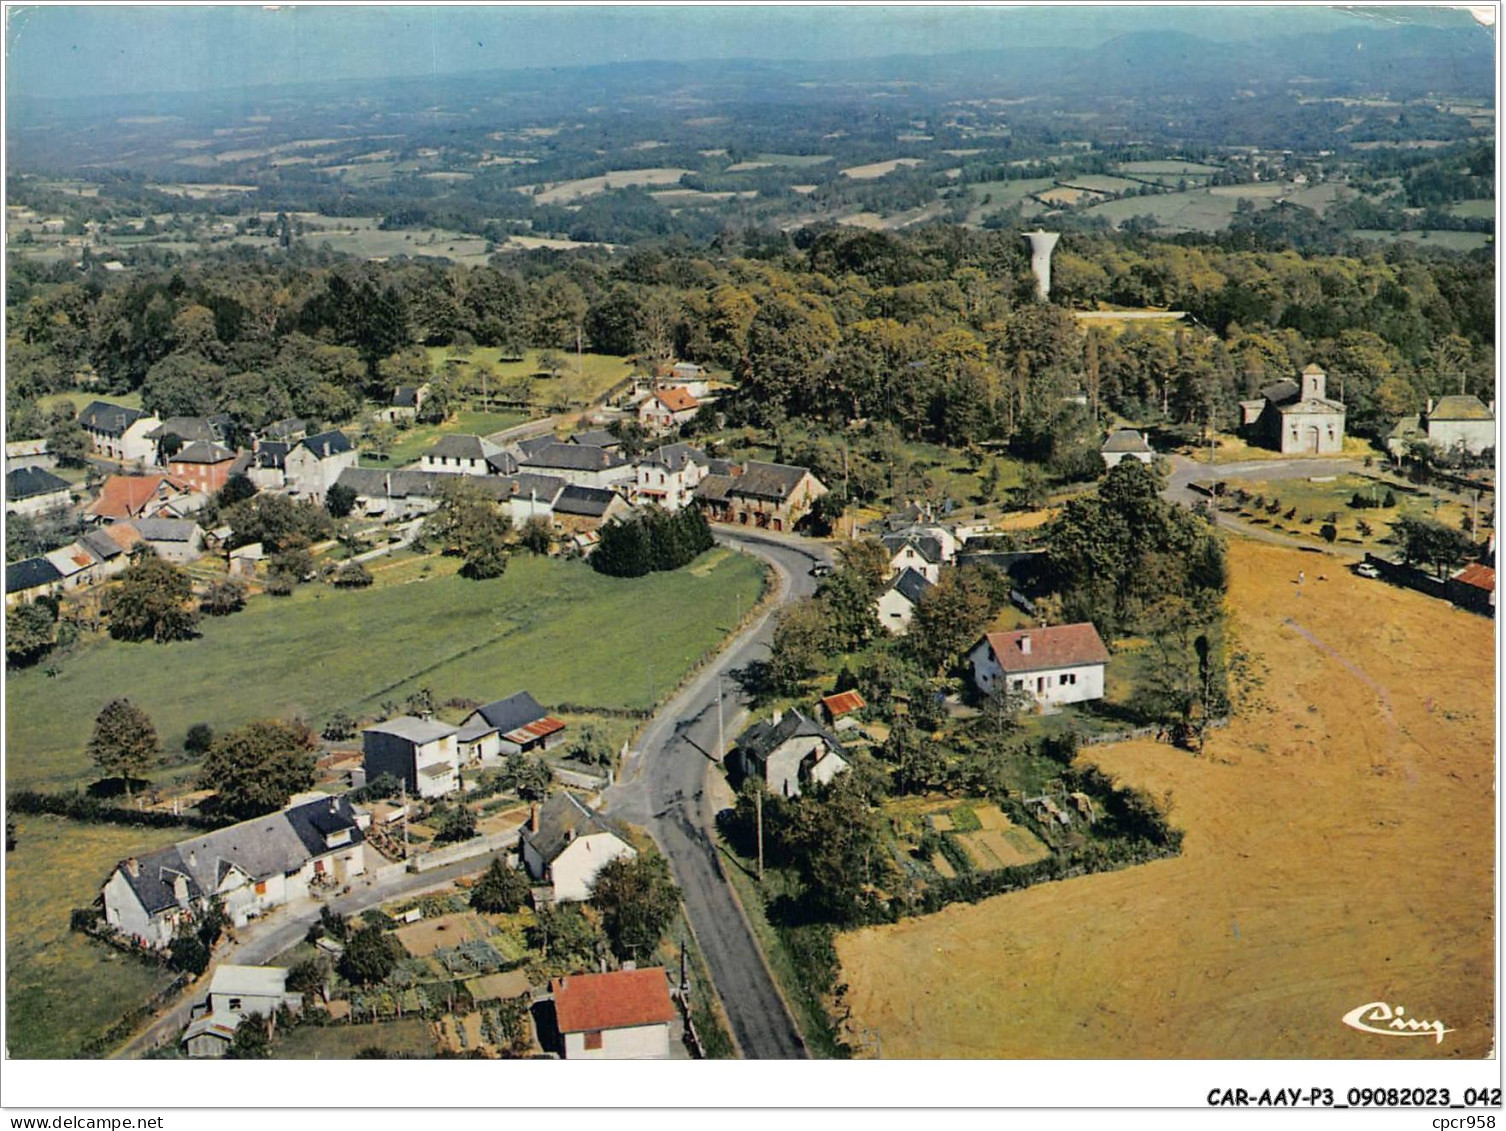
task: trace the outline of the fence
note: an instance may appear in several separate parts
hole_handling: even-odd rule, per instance
[[[562,784],[576,788],[596,792],[604,789],[612,783],[609,775],[596,775],[565,769],[552,764],[549,768],[553,777]]]
[[[1495,616],[1490,592],[1450,579],[1442,580],[1414,567],[1366,553],[1366,563],[1372,566],[1390,583],[1415,590],[1441,600],[1448,601],[1468,611],[1490,617]]]
[[[518,834],[516,828],[470,839],[448,847],[413,856],[409,861],[407,867],[409,871],[423,872],[465,859],[511,848],[517,842]]]
[[[1154,737],[1165,733],[1169,728],[1166,723],[1143,726],[1110,732],[1083,736],[1081,740],[1085,745],[1095,745],[1113,743],[1147,737]],[[1227,716],[1207,720],[1204,726],[1208,729],[1217,729],[1227,726],[1229,721]]]

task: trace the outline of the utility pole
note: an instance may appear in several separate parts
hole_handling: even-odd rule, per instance
[[[406,779],[403,778],[400,789],[400,802],[403,808],[404,861],[409,858],[409,813],[406,795]]]
[[[725,759],[725,748],[723,714],[722,676],[718,672],[717,677],[718,742],[717,749],[717,760],[722,763]]]
[[[756,818],[757,860],[757,871],[758,879],[761,885],[764,878],[763,818],[762,813],[763,805],[762,800],[764,789],[761,781],[755,793]]]

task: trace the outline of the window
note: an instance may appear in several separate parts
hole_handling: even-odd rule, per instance
[[[1016,679],[1014,682],[1014,690],[1020,691],[1024,689],[1024,679]]]
[[[255,884],[254,890],[257,895],[266,895],[266,883],[263,881]]]
[[[227,1007],[228,1011],[240,1011],[243,1007],[243,999],[238,997],[233,997],[228,1000]]]
[[[589,1031],[584,1034],[584,1048],[587,1050],[601,1050],[603,1046],[603,1036],[601,1031]]]

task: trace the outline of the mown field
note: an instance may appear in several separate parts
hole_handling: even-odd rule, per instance
[[[1323,481],[1300,479],[1260,480],[1252,476],[1227,480],[1225,506],[1235,502],[1228,493],[1240,488],[1252,496],[1236,514],[1241,521],[1257,524],[1276,532],[1309,540],[1315,545],[1323,544],[1320,531],[1327,514],[1335,514],[1339,541],[1375,549],[1390,536],[1393,525],[1402,517],[1431,519],[1457,529],[1470,508],[1459,502],[1418,489],[1391,485],[1357,474],[1346,474]],[[1390,492],[1397,505],[1352,509],[1347,505],[1355,495],[1382,503]],[[1266,499],[1267,508],[1279,499],[1280,507],[1275,515],[1253,506],[1255,497]],[[1367,535],[1359,530],[1358,524],[1363,521],[1372,532]],[[1481,514],[1488,518],[1490,508],[1487,500]],[[1284,517],[1294,508],[1297,513],[1291,520]]]
[[[7,674],[8,788],[58,788],[86,783],[96,776],[84,750],[97,711],[113,696],[128,696],[151,716],[166,747],[177,750],[188,727],[203,720],[218,730],[261,717],[299,715],[318,723],[340,708],[356,716],[375,715],[385,700],[400,701],[422,685],[442,699],[459,696],[485,701],[527,688],[545,705],[570,704],[595,708],[645,708],[654,702],[730,628],[739,601],[746,609],[762,590],[763,567],[756,558],[712,550],[704,560],[715,565],[632,579],[604,578],[584,564],[517,555],[503,578],[478,583],[455,576],[453,558],[403,567],[412,581],[356,592],[306,585],[289,598],[259,597],[233,617],[207,620],[197,640],[161,645],[94,639],[59,664],[55,678],[33,668]],[[424,564],[445,575],[422,580]]]
[[[1086,215],[1101,216],[1115,224],[1134,217],[1150,216],[1163,228],[1175,230],[1214,232],[1226,227],[1234,215],[1239,198],[1214,194],[1208,189],[1199,188],[1181,192],[1164,193],[1107,201],[1084,210]],[[1251,197],[1255,208],[1269,207],[1270,200]]]
[[[398,431],[394,440],[389,447],[386,459],[378,459],[370,452],[368,444],[361,444],[360,466],[386,468],[402,467],[415,461],[445,434],[486,436],[526,421],[529,417],[520,413],[462,410],[442,424],[430,425],[422,424]]]
[[[451,347],[431,347],[428,352],[435,372],[452,359],[471,370],[473,383],[479,388],[484,368],[492,393],[510,382],[527,380],[530,405],[537,411],[550,411],[558,407],[584,407],[600,399],[614,386],[631,375],[633,368],[628,359],[614,355],[585,352],[580,355],[559,351],[566,364],[558,377],[549,376],[540,363],[541,350],[528,349],[520,361],[502,360],[498,347],[478,347],[458,358]]]
[[[1422,595],[1327,568],[1327,581],[1314,581],[1316,558],[1301,551],[1237,540],[1231,546],[1231,598],[1241,642],[1259,658],[1259,701],[1225,730],[1214,732],[1201,758],[1151,740],[1096,747],[1085,755],[1115,777],[1162,800],[1186,835],[1182,856],[1040,887],[837,938],[855,1031],[877,1031],[889,1058],[1483,1058],[1495,1049],[1493,624]],[[1370,1036],[1341,1024],[1346,1011],[1382,998],[1454,1029],[1441,1043]],[[1291,581],[1301,567],[1310,577],[1300,600]]]
[[[1359,229],[1352,232],[1357,237],[1383,243],[1410,242],[1422,247],[1431,247],[1449,251],[1467,252],[1490,246],[1494,241],[1488,233],[1445,230],[1419,230],[1394,232],[1381,230]]]
[[[128,855],[150,851],[183,838],[184,831],[91,825],[49,816],[15,816],[17,844],[5,857],[7,1053],[16,1058],[68,1058],[76,1055],[82,1045],[171,981],[171,973],[156,970],[69,930],[69,909],[89,905],[114,864]],[[10,764],[14,772],[16,761],[13,746]]]

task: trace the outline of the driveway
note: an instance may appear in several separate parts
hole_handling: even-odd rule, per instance
[[[743,1056],[755,1059],[805,1058],[807,1052],[725,877],[710,833],[716,804],[705,793],[706,776],[718,744],[718,681],[722,686],[724,727],[729,745],[734,734],[732,723],[750,701],[731,674],[766,656],[776,608],[814,592],[815,584],[808,571],[818,561],[829,561],[828,549],[817,541],[717,529],[717,541],[763,558],[776,568],[780,587],[774,604],[650,721],[624,765],[619,782],[606,792],[607,811],[613,816],[648,828],[672,865],[692,928]]]

